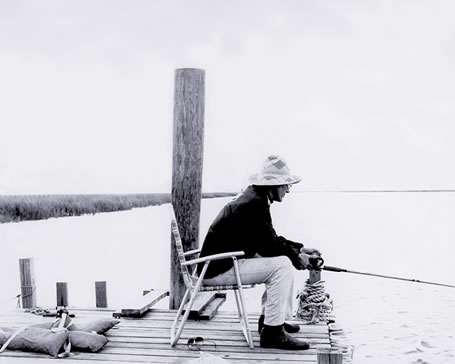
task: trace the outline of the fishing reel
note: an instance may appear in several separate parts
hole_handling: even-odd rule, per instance
[[[306,268],[309,270],[321,270],[324,264],[324,259],[320,256],[313,256],[309,258],[309,266]]]

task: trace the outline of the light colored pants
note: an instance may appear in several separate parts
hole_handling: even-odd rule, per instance
[[[278,256],[276,257],[258,257],[238,260],[240,275],[242,284],[265,284],[265,290],[262,299],[262,312],[265,316],[265,325],[275,326],[283,324],[285,320],[290,319],[292,315],[294,268],[289,258],[285,256]],[[232,285],[237,283],[233,267],[229,270],[213,278],[203,280],[203,285]]]

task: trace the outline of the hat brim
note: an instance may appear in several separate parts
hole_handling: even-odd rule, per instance
[[[298,176],[294,175],[264,175],[260,173],[255,174],[249,177],[249,183],[253,185],[264,186],[271,186],[291,184],[295,184],[301,182],[302,178]]]

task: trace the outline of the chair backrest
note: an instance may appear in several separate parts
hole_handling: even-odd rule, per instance
[[[182,242],[174,210],[171,204],[171,228],[172,234],[174,239],[181,270],[183,277],[185,285],[188,289],[192,287],[192,280],[187,266],[182,264],[186,262],[186,257],[185,259],[184,252]]]

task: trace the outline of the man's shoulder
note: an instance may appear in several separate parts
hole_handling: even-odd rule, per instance
[[[266,196],[259,195],[250,185],[230,203],[234,207],[259,206],[268,207],[268,205]]]

